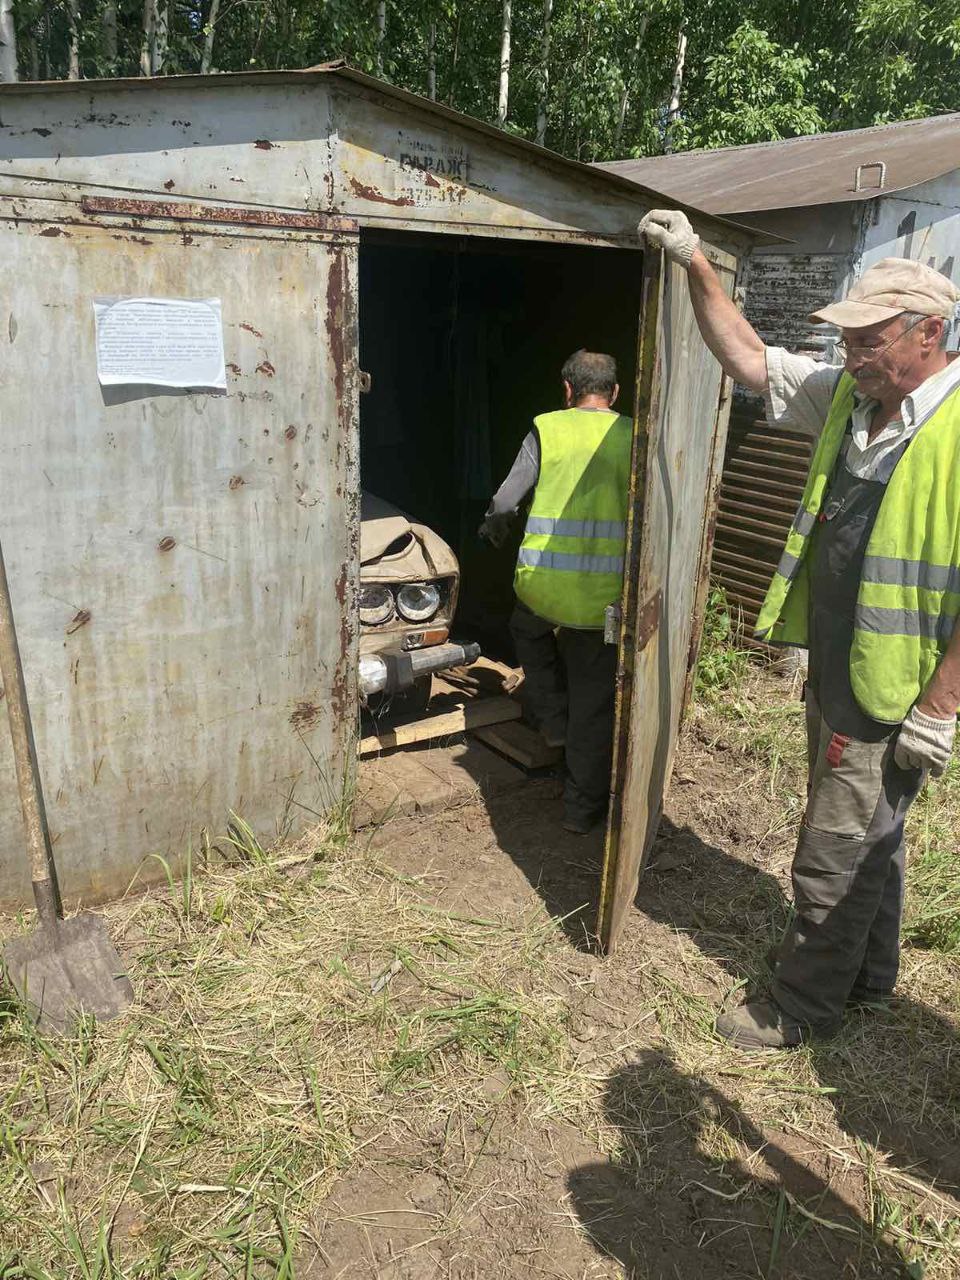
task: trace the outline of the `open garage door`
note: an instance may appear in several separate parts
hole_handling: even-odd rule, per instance
[[[597,930],[604,949],[612,951],[633,902],[642,867],[657,830],[702,627],[710,554],[729,410],[730,384],[703,344],[696,324],[684,270],[666,263],[662,254],[647,254],[636,403],[632,491],[622,615],[612,787]],[[734,257],[711,249],[708,253],[729,295],[733,294],[737,263]]]

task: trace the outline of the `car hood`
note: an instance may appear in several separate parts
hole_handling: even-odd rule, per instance
[[[388,502],[364,491],[361,495],[361,528],[360,553],[362,578],[382,580],[419,580],[460,574],[457,559],[447,543],[429,527],[416,521]]]

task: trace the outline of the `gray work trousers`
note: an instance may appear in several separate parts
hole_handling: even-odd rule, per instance
[[[822,1031],[835,1029],[848,999],[878,997],[891,993],[897,977],[904,879],[904,818],[922,783],[922,770],[902,770],[892,758],[898,728],[881,741],[865,742],[835,732],[825,719],[810,688],[805,695],[809,774],[808,800],[792,868],[795,914],[780,950],[772,991],[775,1000],[791,1017]]]
[[[558,627],[532,612],[518,600],[510,620],[510,628],[524,676],[522,695],[526,715],[549,736],[565,740],[566,779],[563,804],[568,818],[593,820],[606,812],[609,796],[614,720],[617,646],[604,643],[603,630]]]

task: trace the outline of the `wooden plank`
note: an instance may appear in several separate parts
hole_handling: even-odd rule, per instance
[[[472,730],[472,736],[514,760],[527,769],[541,768],[556,764],[563,759],[563,749],[549,746],[538,731],[517,720],[506,723]]]
[[[520,718],[521,712],[520,704],[507,696],[487,698],[467,701],[462,706],[433,715],[428,715],[409,722],[394,725],[380,734],[364,737],[359,744],[360,757],[401,746],[451,735],[475,728]]]
[[[460,741],[450,746],[423,746],[382,757],[371,757],[361,761],[358,770],[357,796],[353,813],[354,829],[382,824],[396,817],[425,814],[467,803],[481,796],[486,799],[526,783],[526,774],[480,743]]]

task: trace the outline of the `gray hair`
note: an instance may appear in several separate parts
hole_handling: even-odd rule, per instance
[[[904,311],[900,314],[904,322],[904,330],[908,329],[924,320],[932,318],[942,319],[944,323],[940,338],[940,347],[945,349],[947,347],[952,326],[951,318],[940,316],[932,316],[926,313]]]
[[[575,402],[588,395],[595,394],[611,397],[617,384],[617,367],[614,358],[610,354],[591,352],[581,348],[566,360],[561,371],[561,379],[570,384]]]

